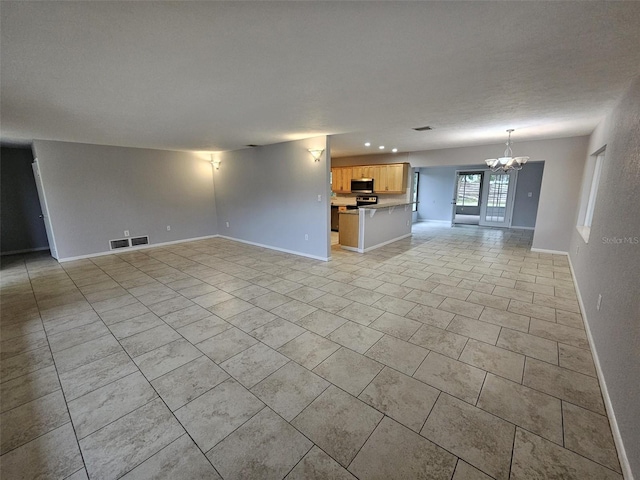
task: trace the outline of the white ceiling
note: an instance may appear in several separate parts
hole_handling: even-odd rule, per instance
[[[1,2],[1,140],[30,142],[33,138],[178,150],[232,150],[248,144],[266,144],[331,133],[333,156],[369,153],[381,144],[407,151],[504,142],[506,128],[515,128],[514,141],[589,134],[640,71],[640,2],[342,2],[61,2]],[[433,125],[432,132],[414,132],[411,127]],[[366,140],[373,142],[372,149],[363,146]]]

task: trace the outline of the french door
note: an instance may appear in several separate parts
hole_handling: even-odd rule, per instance
[[[504,227],[509,228],[511,224],[513,208],[513,203],[517,178],[517,171],[505,172],[496,172],[486,171],[484,177],[484,184],[482,190],[482,200],[480,208],[480,220],[479,225],[486,226]]]

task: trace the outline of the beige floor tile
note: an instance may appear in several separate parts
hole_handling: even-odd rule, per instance
[[[485,378],[485,372],[480,369],[439,354],[434,352],[431,352],[415,373],[413,377],[435,388],[446,392],[471,404],[475,404],[477,400]]]
[[[184,339],[179,339],[135,358],[134,361],[145,376],[150,381],[176,368],[189,362],[202,355],[201,352]]]
[[[369,325],[383,314],[386,312],[384,310],[356,302],[352,302],[347,306],[337,312],[337,315],[362,325],[367,326]]]
[[[558,344],[554,341],[545,339],[537,336],[524,333],[506,328],[502,328],[497,342],[497,346],[544,361],[549,363],[558,364]]]
[[[174,411],[198,397],[227,379],[230,376],[208,358],[205,356],[200,356],[194,360],[179,367],[153,380],[151,384],[171,410]]]
[[[508,311],[518,314],[527,316],[552,322],[556,322],[556,309],[537,304],[526,302],[522,302],[518,300],[511,300],[508,309]]]
[[[366,351],[365,355],[379,362],[408,375],[412,375],[423,361],[429,352],[429,350],[423,348],[388,335],[385,335]]]
[[[410,301],[423,305],[431,307],[436,308],[444,301],[446,297],[444,295],[436,294],[432,292],[427,292],[419,290],[414,290],[404,297],[404,299]],[[450,287],[446,286],[445,288],[457,288],[455,287]]]
[[[382,369],[383,365],[351,350],[342,347],[334,353],[312,370],[317,374],[334,384],[355,396],[359,395],[370,382]]]
[[[587,410],[566,402],[562,402],[562,409],[564,424],[564,433],[565,447],[607,467],[621,474],[621,471],[616,449],[607,417]]]
[[[469,338],[428,325],[424,325],[410,338],[409,342],[422,347],[457,359],[466,345]]]
[[[373,304],[384,296],[382,293],[375,292],[371,290],[364,288],[356,288],[356,289],[344,295],[343,299],[355,301],[362,304],[369,305]]]
[[[531,322],[529,333],[537,336],[558,342],[575,346],[580,348],[589,349],[589,346],[585,331],[556,323],[548,322],[533,318]]]
[[[495,416],[448,395],[444,394],[439,397],[420,434],[456,455],[477,468],[499,480],[508,478],[510,465],[515,427],[511,424]]]
[[[406,341],[419,329],[422,323],[414,320],[387,312],[386,312],[368,326],[384,333],[388,334]]]
[[[499,326],[480,321],[466,317],[456,315],[449,325],[447,326],[446,330],[465,336],[495,345],[501,329]]]
[[[554,295],[554,287],[533,282],[516,281],[515,289],[529,292],[534,293],[540,293],[548,295]]]
[[[216,304],[207,308],[207,310],[219,317],[227,320],[231,317],[250,309],[255,305],[235,297]]]
[[[347,319],[330,313],[323,310],[317,310],[297,321],[297,325],[298,325],[319,335],[326,336],[342,325],[347,322]]]
[[[506,310],[509,304],[509,299],[503,297],[491,295],[480,292],[474,291],[468,296],[467,301],[473,303],[497,309]]]
[[[352,475],[322,450],[315,445],[284,479],[286,480],[323,480],[327,479],[338,480],[356,480],[356,478]]]
[[[584,330],[585,326],[584,325],[583,319],[581,314],[572,312],[567,312],[563,310],[557,309],[556,312],[556,319],[557,323],[565,325],[574,328]]]
[[[559,353],[559,366],[585,374],[595,377],[596,373],[594,362],[590,351],[583,349],[559,343],[558,345]]]
[[[313,369],[333,353],[341,347],[339,345],[316,334],[311,332],[306,332],[279,348],[278,351],[308,369]]]
[[[331,384],[295,362],[290,362],[260,382],[251,389],[251,392],[286,420],[290,421],[294,418]]]
[[[121,418],[85,438],[80,441],[80,446],[89,476],[93,478],[114,479],[119,477],[165,447],[184,434],[184,430],[159,398],[153,401]]]
[[[176,331],[186,339],[193,344],[198,343],[227,330],[233,326],[215,315],[210,315],[210,316],[203,318],[178,329]]]
[[[454,475],[452,480],[491,480],[491,477],[490,477],[474,467],[460,459],[459,458]]]
[[[358,398],[373,407],[416,432],[420,431],[440,392],[440,391],[426,384],[387,367],[385,367],[363,391]]]
[[[13,409],[19,406],[37,399],[60,389],[60,384],[54,365],[40,369],[13,379],[3,383],[0,389],[0,413]]]
[[[580,313],[580,309],[577,300],[573,299],[569,299],[538,293],[534,293],[534,303],[536,304],[545,305],[554,308],[561,309],[567,311],[576,313]]]
[[[114,337],[110,335],[106,335],[98,338],[56,353],[54,354],[56,366],[59,374],[61,374],[108,356],[122,351],[122,347]]]
[[[595,378],[533,359],[528,358],[526,362],[523,384],[530,387],[591,410],[597,413],[605,414],[604,406],[598,382]]]
[[[350,471],[360,478],[385,480],[390,479],[426,478],[446,480],[450,479],[456,464],[456,457],[442,448],[391,419],[385,417],[376,428],[349,467]]]
[[[125,338],[145,331],[156,327],[165,325],[161,319],[152,312],[149,312],[111,325],[110,324],[109,329],[116,339],[121,340]]]
[[[200,450],[195,445],[188,435],[183,435],[122,477],[122,480],[144,480],[148,479],[169,480],[180,478],[187,478],[213,480],[221,480],[221,478]]]
[[[2,425],[2,432],[0,444],[0,456],[49,432],[70,421],[62,391],[58,390],[4,412],[0,416],[0,421]]]
[[[533,293],[525,290],[514,288],[509,288],[500,286],[496,286],[491,294],[494,295],[524,302],[532,303],[533,299]]]
[[[596,478],[604,480],[622,480],[622,476],[588,459],[522,429],[518,428],[516,433],[511,474],[511,480],[527,480],[541,478],[559,478],[569,480],[582,480],[588,478]]]
[[[183,338],[177,332],[166,324],[152,328],[120,340],[120,343],[127,353],[133,358],[140,356],[157,348]]]
[[[140,372],[134,372],[133,374],[126,376],[75,399],[67,403],[78,439],[81,439],[123,416],[144,405],[157,397],[155,391]]]
[[[525,356],[482,342],[473,339],[469,339],[459,359],[461,361],[501,376],[513,381],[521,384],[523,375]]]
[[[263,403],[240,384],[232,379],[228,379],[212,389],[175,411],[175,415],[203,452],[207,452],[233,431],[252,417],[264,407]]]
[[[541,436],[560,445],[563,445],[562,414],[561,403],[559,399],[494,375],[489,372],[483,386],[477,406],[482,409]]]
[[[296,300],[290,300],[290,301],[271,310],[271,312],[287,320],[295,323],[302,318],[316,310],[316,307],[307,304]]]
[[[530,321],[529,317],[501,310],[488,307],[486,307],[480,316],[479,320],[526,333],[529,331],[529,325]]]
[[[83,461],[73,429],[72,424],[69,422],[61,426],[2,456],[2,476],[7,479],[30,478],[64,478],[72,474],[83,466]]]
[[[207,456],[225,479],[233,479],[242,480],[247,478],[280,479],[290,471],[311,448],[314,444],[267,407],[239,428],[209,452]]]
[[[391,296],[386,295],[372,305],[373,307],[396,314],[401,315],[405,315],[415,307],[417,303]]]
[[[259,342],[255,338],[234,327],[203,341],[197,344],[197,348],[214,361],[219,364]]]
[[[423,305],[418,305],[405,315],[408,318],[443,329],[447,327],[451,321],[455,316],[456,314]]]
[[[486,294],[490,294],[495,290],[495,286],[491,284],[481,282],[476,280],[468,279],[464,278],[458,285],[458,289],[459,288],[481,292]]]
[[[463,288],[459,286],[457,287],[448,286],[448,285],[439,284],[431,290],[431,293],[437,294],[441,296],[454,298],[462,301],[466,300],[472,292],[472,289]],[[445,299],[442,297],[441,301]]]
[[[107,326],[142,315],[151,311],[144,305],[138,302],[126,306],[104,312],[99,316]]]
[[[381,413],[345,392],[334,386],[330,386],[326,391],[317,398],[299,415],[292,421],[292,425],[326,452],[343,466],[347,467],[383,417]]]
[[[275,350],[262,343],[258,343],[241,352],[220,364],[223,369],[247,388],[250,388],[287,363],[289,359]]]
[[[48,346],[47,336],[43,330],[38,331],[4,341],[0,342],[0,358],[6,358]]]
[[[357,352],[363,354],[379,340],[383,337],[383,333],[354,322],[347,322],[339,327],[325,338]]]
[[[452,298],[447,298],[440,304],[439,309],[441,310],[475,319],[479,318],[484,308],[483,306],[464,301],[457,300]]]
[[[228,322],[243,331],[247,333],[276,319],[276,315],[260,308],[255,307],[250,309],[249,309],[227,319]]]

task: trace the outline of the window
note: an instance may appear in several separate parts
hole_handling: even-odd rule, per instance
[[[414,171],[413,184],[413,197],[412,201],[413,203],[412,207],[412,211],[417,211],[418,194],[419,182],[419,175],[418,171]]]
[[[591,179],[590,186],[586,178],[584,185],[589,185],[588,196],[583,196],[580,214],[581,221],[578,222],[577,228],[584,240],[588,242],[591,228],[601,174],[604,161],[604,149],[597,154],[597,155],[593,172]]]
[[[480,173],[460,173],[458,177],[458,183],[456,205],[460,207],[475,207],[479,206],[480,188],[482,176]]]

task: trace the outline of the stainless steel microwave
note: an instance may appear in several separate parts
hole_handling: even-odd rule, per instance
[[[362,178],[358,179],[351,179],[351,193],[361,193],[370,194],[374,192],[374,180],[371,178]]]

